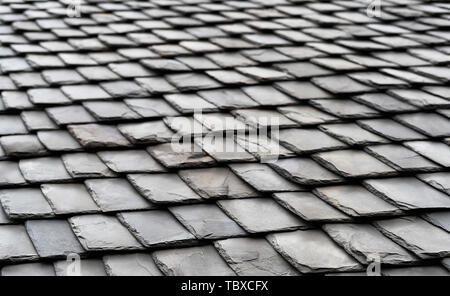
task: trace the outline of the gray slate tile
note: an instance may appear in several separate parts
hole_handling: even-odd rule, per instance
[[[96,154],[92,153],[72,153],[70,154],[65,154],[62,156],[62,160],[66,169],[73,178],[85,178],[108,177],[113,177],[114,173],[109,170]]]
[[[4,266],[1,271],[1,276],[55,276],[55,271],[53,265],[48,263],[26,263],[14,265]]]
[[[42,192],[52,208],[57,215],[61,215],[79,213],[93,213],[101,211],[93,200],[84,185],[80,184],[43,184],[41,187]]]
[[[2,261],[6,260],[13,261],[34,260],[39,258],[27,233],[24,226],[20,225],[0,225],[0,235],[1,239],[0,246],[0,260]]]
[[[72,268],[70,264],[67,260],[58,261],[54,262],[54,266],[55,270],[57,276],[106,276],[105,266],[102,260],[96,259],[82,259],[80,262],[80,269],[78,270]]]
[[[23,189],[8,189],[0,191],[0,201],[6,214],[7,214],[9,218],[16,219],[39,218],[46,218],[54,216],[52,209],[39,189],[31,188],[25,188]]]
[[[114,255],[107,255],[103,257],[106,273],[110,276],[159,276],[163,275],[156,265],[152,258],[150,254],[146,254],[134,253],[136,254]]]
[[[127,150],[125,151],[104,151],[98,152],[98,155],[108,168],[117,173],[141,173],[160,172],[164,172],[165,168],[161,165],[154,159],[144,150]]]
[[[21,171],[23,175],[26,180],[32,183],[49,182],[57,182],[70,180],[71,178],[64,166],[62,160],[58,157],[44,157],[42,158],[24,159],[20,160],[19,165]]]

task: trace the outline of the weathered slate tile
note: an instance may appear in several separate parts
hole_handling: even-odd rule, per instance
[[[124,99],[125,104],[141,117],[146,118],[158,118],[166,116],[176,116],[180,114],[169,104],[163,99],[159,99],[151,98],[153,99],[141,98],[135,98],[133,99]]]
[[[431,160],[445,167],[450,167],[450,148],[449,146],[439,142],[423,141],[414,141],[412,142],[406,142],[405,145],[409,148]]]
[[[307,221],[319,222],[332,221],[349,221],[351,218],[328,204],[313,194],[308,192],[281,192],[273,194],[273,197],[284,207],[303,219]]]
[[[450,243],[450,234],[442,229],[438,228],[419,218],[414,216],[410,216],[394,219],[377,221],[375,224],[377,228],[387,236],[402,246],[411,251],[422,259],[446,257],[450,251],[449,249]]]
[[[294,276],[299,274],[296,270],[283,259],[271,246],[266,240],[259,238],[232,238],[230,239],[216,241],[214,244],[219,253],[233,270],[240,276]]]
[[[120,132],[132,142],[136,144],[152,144],[165,142],[169,142],[174,134],[164,123],[161,119],[160,121],[152,121],[141,123],[130,123],[117,125]]]
[[[36,136],[32,135],[16,135],[12,136],[6,136],[0,138],[0,142],[3,148],[6,155],[15,157],[38,156],[46,153],[47,151],[40,142]]]
[[[65,220],[28,220],[25,225],[28,233],[40,257],[47,258],[64,257],[73,253],[80,254],[85,252],[73,233],[69,223]]]
[[[235,276],[235,274],[220,256],[213,246],[205,246],[201,247],[196,247],[177,249],[162,250],[154,252],[153,257],[158,267],[165,275],[174,276],[207,276],[213,274],[219,276]]]
[[[133,97],[144,97],[148,95],[147,91],[134,82],[128,81],[122,80],[124,81],[119,81],[107,82],[101,83],[100,86],[109,94],[114,98]]]
[[[417,175],[418,178],[427,183],[435,188],[444,192],[450,195],[450,173],[446,172],[441,172],[443,173],[437,173],[423,174]]]
[[[252,199],[247,199],[225,200],[218,201],[218,205],[234,220],[243,228],[250,233],[254,233],[292,230],[300,228],[306,228],[307,225],[290,212],[285,209],[272,199],[268,198],[254,198]],[[266,218],[271,216],[270,220]]]
[[[50,105],[58,104],[56,105],[64,104],[68,104],[71,102],[69,98],[65,96],[63,92],[62,93],[59,89],[45,88],[41,88],[37,89],[32,89],[27,91],[27,93],[29,97],[31,102],[35,104],[52,104]]]
[[[341,150],[339,151],[323,152],[312,155],[314,159],[327,168],[345,177],[362,177],[385,176],[395,175],[395,170],[367,153],[359,150]]]
[[[181,91],[191,91],[216,88],[220,87],[220,84],[214,80],[203,74],[191,73],[186,73],[188,74],[182,73],[184,74],[172,74],[167,76],[168,81],[178,88]]]
[[[11,161],[0,161],[0,186],[11,185],[21,185],[26,184],[26,182],[19,168],[19,166],[17,162]]]
[[[296,106],[279,107],[278,110],[282,113],[287,117],[297,122],[301,125],[304,126],[320,124],[328,122],[333,122],[339,119],[333,116],[323,112],[310,106],[302,105],[298,105]]]
[[[24,159],[20,160],[19,165],[21,171],[23,175],[26,180],[32,183],[47,182],[51,182],[66,181],[71,179],[63,164],[62,160],[58,157],[44,157],[42,158]]]
[[[57,276],[106,276],[105,266],[102,260],[94,259],[82,259],[80,262],[80,266],[79,270],[73,268],[67,260],[58,261],[54,262],[54,266],[55,270]]]
[[[381,136],[389,139],[393,141],[418,140],[427,138],[423,135],[403,125],[398,123],[391,119],[368,119],[366,120],[359,120],[357,123],[365,129]]]
[[[345,185],[341,186],[332,186],[317,188],[313,192],[327,202],[343,212],[353,217],[364,216],[372,217],[373,216],[388,216],[397,215],[403,213],[400,209],[368,191],[364,187],[355,185]]]
[[[56,276],[55,271],[53,265],[48,263],[26,263],[14,265],[4,266],[1,271],[1,276]]]
[[[102,215],[85,215],[81,216],[70,217],[69,221],[76,236],[85,250],[90,251],[104,251],[135,250],[142,249],[142,246],[131,234],[116,218]]]
[[[108,168],[117,173],[141,173],[160,172],[164,172],[165,168],[161,165],[154,159],[144,150],[127,150],[125,151],[102,151],[97,153],[98,155]]]
[[[2,261],[6,260],[13,261],[34,260],[39,258],[27,233],[24,226],[20,225],[0,225],[0,235],[1,239],[0,244],[0,260]]]
[[[197,94],[204,99],[209,102],[221,109],[229,109],[244,108],[255,107],[259,104],[253,100],[242,91],[238,89],[216,89],[218,90],[213,90],[199,91]]]
[[[151,146],[147,149],[149,153],[166,167],[171,168],[198,167],[207,166],[215,163],[214,159],[207,155],[199,146],[194,143],[182,142],[184,143],[170,143],[162,144]]]
[[[439,166],[426,159],[413,151],[408,149],[403,146],[397,145],[380,145],[376,146],[370,146],[366,148],[368,152],[389,165],[399,171],[432,171],[440,168]]]
[[[57,126],[53,120],[43,111],[24,111],[21,113],[21,117],[26,127],[29,131],[48,130],[52,130],[57,129]]]
[[[121,102],[114,102],[106,101],[108,102],[98,101],[89,101],[83,103],[83,106],[87,108],[87,109],[94,117],[100,121],[125,120],[129,120],[138,119],[141,117],[128,107],[125,103]]]
[[[279,82],[275,83],[275,87],[281,91],[299,100],[307,100],[316,99],[329,98],[332,96],[328,92],[316,86],[310,82],[296,81],[288,81],[284,82]]]
[[[343,223],[339,224],[327,224],[322,227],[328,235],[362,264],[369,264],[375,260],[376,260],[382,264],[389,264],[396,265],[417,262],[418,258],[415,257],[381,233],[375,228],[369,224],[352,224]]]
[[[73,178],[86,178],[107,177],[111,177],[116,176],[106,166],[99,158],[96,154],[92,153],[73,153],[69,154],[65,154],[62,156],[62,160],[66,169]]]
[[[37,136],[46,149],[50,151],[74,151],[81,150],[81,145],[71,136],[69,132],[62,130],[58,130],[54,131],[38,131]]]
[[[443,137],[450,136],[450,120],[446,118],[436,114],[432,113],[416,113],[412,114],[399,115],[395,117],[404,124],[414,129],[431,137]]]
[[[117,128],[113,126],[94,124],[87,124],[83,125],[71,125],[67,127],[69,131],[77,140],[83,147],[88,148],[94,148],[117,147],[123,147],[130,146],[130,142],[119,132]]]
[[[388,92],[388,93],[398,98],[407,102],[412,105],[422,108],[445,107],[450,107],[450,102],[444,99],[430,94],[423,91],[410,89],[395,89]]]
[[[198,95],[194,94],[170,94],[163,97],[178,110],[184,114],[189,113],[193,113],[197,110],[202,110],[202,112],[209,112],[218,111],[218,108]]]
[[[106,212],[128,210],[139,210],[152,208],[153,206],[147,201],[130,185],[126,179],[114,178],[109,178],[107,179],[94,179],[86,180],[85,183],[89,192],[102,211]]]
[[[446,194],[439,191],[413,177],[401,177],[403,178],[373,179],[365,180],[364,185],[372,192],[386,199],[394,202],[399,208],[404,209],[448,209],[450,206],[450,200]]]
[[[293,104],[296,102],[294,99],[277,90],[276,88],[269,86],[259,85],[257,86],[253,86],[245,87],[242,89],[251,99],[264,106],[275,106]]]
[[[235,110],[231,113],[240,120],[244,122],[248,125],[255,128],[276,126],[281,127],[292,127],[297,126],[297,123],[293,121],[286,117],[282,114],[277,111],[272,110],[250,109],[243,109],[239,110]]]
[[[210,168],[186,170],[182,170],[178,173],[182,179],[201,196],[206,199],[225,198],[241,198],[254,197],[258,196],[258,193],[238,177],[228,168],[223,168],[218,167],[214,168]]]
[[[244,236],[246,233],[239,225],[225,214],[217,205],[211,204],[197,204],[195,205],[191,205],[177,206],[169,208],[171,212],[185,227],[199,239],[216,239],[240,236]]]
[[[164,247],[195,243],[196,238],[175,219],[168,211],[158,210],[151,210],[153,211],[131,212],[118,213],[118,217],[123,224],[128,227],[130,231],[144,246],[149,247],[160,246]]]
[[[152,258],[150,254],[144,254],[134,253],[136,254],[114,255],[107,255],[103,257],[106,273],[110,276],[159,276],[163,275],[156,265]]]
[[[274,192],[291,191],[295,191],[302,190],[302,187],[284,178],[278,174],[266,164],[252,163],[247,164],[231,164],[230,167],[232,171],[246,182],[259,191],[264,192]]]
[[[6,214],[7,214],[9,218],[16,219],[39,218],[46,218],[54,216],[52,209],[39,189],[31,188],[25,188],[23,189],[8,189],[0,191],[0,201]]]
[[[295,152],[299,154],[309,153],[346,148],[348,146],[336,139],[319,130],[315,129],[282,129],[277,133],[273,136],[280,142],[280,144]]]
[[[373,144],[386,143],[387,140],[370,132],[363,129],[354,123],[343,123],[341,124],[335,124],[321,125],[320,128],[329,134],[350,145],[366,145]]]
[[[27,133],[27,129],[24,124],[20,117],[15,115],[0,115],[0,136],[7,135],[21,134],[25,134]]]
[[[326,90],[336,94],[345,93],[354,93],[369,92],[373,90],[373,88],[369,86],[360,83],[344,75],[335,75],[337,76],[318,77],[312,79],[312,82],[318,86]]]
[[[374,117],[379,115],[378,112],[364,105],[355,102],[351,100],[339,99],[323,99],[319,100],[314,100],[310,103],[323,111],[341,118],[355,118]]]
[[[324,233],[320,230],[300,230],[299,231],[271,234],[267,235],[268,240],[279,253],[302,273],[314,273],[352,271],[360,270],[361,266],[349,255],[345,251],[339,247]]]
[[[157,204],[160,203],[184,203],[198,201],[202,198],[198,195],[175,174],[131,174],[127,176],[132,185],[146,198],[152,202]]]
[[[334,183],[343,181],[340,177],[324,168],[312,160],[307,158],[289,158],[287,159],[281,159],[269,164],[273,168],[279,173],[283,176],[297,183],[304,185],[316,185]]]
[[[422,214],[422,218],[426,220],[432,224],[445,230],[450,233],[450,212],[448,211],[443,211],[441,212],[437,212],[427,213],[423,215]]]
[[[73,85],[65,86],[61,87],[61,91],[68,96],[71,100],[76,101],[100,100],[106,99],[110,99],[111,95],[109,94],[98,85],[90,85],[84,84],[82,85]]]
[[[101,211],[93,200],[84,185],[80,184],[41,184],[41,189],[51,207],[57,215],[61,215],[79,213],[93,213]]]

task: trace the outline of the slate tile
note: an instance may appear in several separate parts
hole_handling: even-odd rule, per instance
[[[26,180],[32,183],[60,181],[66,181],[71,179],[63,164],[62,160],[58,157],[45,157],[41,158],[25,159],[20,160],[19,165],[21,171],[23,175]]]
[[[0,236],[2,239],[0,246],[0,260],[3,261],[7,260],[12,261],[17,261],[34,260],[39,258],[27,233],[24,226],[20,225],[0,225]],[[2,274],[3,276],[3,269]]]
[[[94,202],[84,185],[80,184],[41,184],[41,190],[49,204],[57,215],[61,215],[79,213],[93,213],[101,211],[95,202]]]
[[[282,129],[277,133],[273,136],[280,142],[280,144],[297,153],[300,154],[339,149],[347,147],[345,144],[321,131],[316,129]]]
[[[61,157],[66,168],[70,175],[74,178],[84,178],[107,177],[111,177],[115,175],[112,173],[98,157],[98,156],[92,153],[74,153],[70,154],[65,154]]]
[[[55,276],[55,271],[52,265],[47,263],[23,263],[25,264],[20,264],[5,266],[2,268],[1,273],[2,276]]]
[[[85,181],[86,186],[93,199],[103,212],[107,212],[129,210],[140,210],[153,208],[153,206],[147,201],[128,183],[126,179],[114,178],[109,178],[107,179],[90,179]]]
[[[228,264],[238,275],[243,276],[293,276],[298,275],[298,272],[291,266],[272,248],[268,242],[263,239],[257,238],[234,238],[224,240],[216,241],[214,245],[219,253],[225,260]]]
[[[132,185],[146,198],[155,204],[166,203],[184,203],[198,201],[202,199],[191,189],[175,174],[132,174],[127,176]]]
[[[207,166],[215,163],[214,159],[204,153],[202,149],[197,145],[193,143],[184,142],[182,143],[169,143],[152,146],[148,147],[148,152],[161,163],[166,167],[171,168],[198,167]]]
[[[57,128],[57,126],[51,118],[43,111],[24,111],[21,113],[21,117],[26,127],[29,131],[46,130],[53,130]]]
[[[45,154],[46,150],[39,141],[37,137],[32,135],[17,135],[15,136],[6,136],[0,138],[0,142],[7,156],[35,156]]]
[[[71,102],[70,99],[65,96],[59,89],[43,88],[38,88],[36,89],[32,89],[27,91],[27,93],[29,97],[31,102],[35,104],[46,104],[53,105],[68,104]]]
[[[443,166],[448,167],[450,166],[449,155],[450,157],[450,150],[449,146],[439,142],[421,141],[414,141],[410,142],[406,142],[405,145],[409,148],[431,160]]]
[[[84,215],[82,216],[75,216],[70,218],[69,221],[76,236],[85,250],[90,251],[111,251],[134,250],[142,249],[142,246],[116,218],[102,215]]]
[[[382,72],[404,80],[410,83],[417,84],[439,84],[439,82],[433,79],[420,75],[413,73],[413,72],[401,70],[385,68],[380,70]]]
[[[366,120],[359,120],[357,123],[364,128],[369,131],[394,141],[418,140],[427,138],[425,136],[409,128],[390,119],[368,119]]]
[[[395,206],[385,201],[367,190],[363,187],[355,185],[344,185],[342,186],[332,186],[317,188],[314,191],[318,196],[345,213],[351,216],[357,217],[360,216],[373,216],[396,215],[402,212]]]
[[[328,235],[362,264],[369,264],[375,260],[379,260],[380,264],[390,264],[394,265],[405,264],[418,261],[418,259],[386,237],[372,226],[369,224],[345,224],[327,224],[323,226]]]
[[[450,173],[443,172],[441,173],[435,173],[423,174],[417,175],[418,178],[432,186],[437,189],[443,191],[448,194],[450,195]]]
[[[121,124],[117,126],[120,132],[133,143],[138,144],[153,144],[167,142],[171,141],[172,137],[174,134],[164,123],[161,119],[157,121],[150,121],[142,123],[135,123]]]
[[[62,69],[57,69],[53,70],[46,70],[42,71],[42,75],[45,80],[50,84],[57,85],[67,85],[83,83],[86,81],[82,76],[75,71],[74,70]]]
[[[257,82],[256,81],[247,75],[238,72],[233,70],[211,70],[206,72],[207,74],[216,80],[224,84],[231,85],[249,85],[254,84]],[[220,86],[218,85],[213,86],[215,87],[207,87],[210,88],[216,88]]]
[[[243,92],[241,90],[233,89],[221,89],[217,90],[199,91],[201,92],[196,93],[201,97],[207,101],[222,109],[227,109],[244,108],[257,106],[258,104],[249,97]],[[208,111],[203,109],[202,109],[202,111]]]
[[[20,72],[18,73],[12,73],[11,72],[10,77],[15,84],[19,87],[21,88],[30,87],[48,87],[48,82],[44,81],[40,73],[39,72],[35,73],[31,72]]]
[[[375,117],[379,115],[378,112],[368,107],[350,100],[338,99],[326,99],[322,100],[314,100],[310,103],[314,106],[328,113],[336,116],[342,118],[354,118]]]
[[[423,259],[434,258],[438,258],[448,256],[450,243],[450,236],[448,232],[436,227],[417,217],[413,216],[405,217],[387,220],[382,220],[375,223],[376,227],[388,237],[400,245],[411,251],[419,257]]]
[[[39,189],[31,188],[25,189],[8,189],[0,191],[0,201],[6,214],[12,219],[42,218],[52,217],[54,215],[52,210],[50,206],[46,200]]]
[[[10,224],[14,224],[13,223],[8,217],[6,213],[4,212],[3,207],[0,206],[0,225]]]
[[[47,108],[46,111],[50,118],[54,120],[58,125],[76,124],[83,123],[92,123],[97,121],[83,106],[71,105],[70,106],[56,107]]]
[[[162,274],[149,254],[145,254],[135,253],[136,254],[114,255],[107,255],[103,257],[106,273],[110,276],[161,276]]]
[[[259,81],[285,80],[291,78],[291,76],[283,72],[275,70],[271,68],[261,67],[238,67],[237,70],[244,75],[249,76]]]
[[[176,116],[180,114],[169,104],[163,99],[156,99],[138,98],[133,99],[124,99],[125,104],[141,117],[148,118],[158,118],[166,116]]]
[[[82,259],[80,262],[80,266],[79,273],[71,267],[67,260],[58,261],[54,262],[54,266],[55,270],[57,276],[106,276],[105,268],[104,264],[102,260],[94,259]]]
[[[324,56],[325,56],[325,54],[310,47],[306,46],[297,46],[293,47],[277,47],[276,50],[282,53],[287,56],[291,57],[298,60],[306,60],[317,57]]]
[[[278,203],[304,220],[313,222],[340,221],[349,221],[351,218],[328,204],[313,194],[308,192],[286,192],[282,193],[274,193],[274,197]]]
[[[227,198],[245,198],[258,196],[258,193],[234,174],[229,168],[214,167],[216,168],[210,168],[186,170],[179,171],[179,174],[182,179],[201,196],[206,199]]]
[[[388,141],[372,133],[363,129],[357,125],[353,123],[343,123],[341,124],[335,124],[321,125],[320,128],[327,133],[336,138],[350,145],[359,145],[380,144],[385,143]]]
[[[4,91],[0,94],[2,94],[2,101],[6,109],[11,109],[24,110],[33,108],[34,106],[29,100],[27,95],[25,92],[13,91]]]
[[[309,82],[291,81],[285,82],[277,82],[274,86],[283,92],[299,100],[307,100],[325,98],[331,98],[330,94]]]
[[[272,87],[268,86],[258,85],[260,86],[253,86],[245,87],[242,89],[251,99],[255,101],[259,104],[265,106],[274,106],[294,104],[296,101],[283,93]]]
[[[440,168],[430,161],[424,158],[418,154],[402,146],[398,145],[380,145],[374,146],[367,147],[367,151],[385,163],[399,171],[432,171]]]
[[[206,58],[202,57],[179,57],[178,60],[186,65],[190,68],[196,70],[203,70],[220,69],[220,67],[212,62],[212,61]]]
[[[73,233],[69,223],[65,220],[29,220],[25,225],[28,233],[40,257],[45,258],[65,257],[66,256],[73,253],[80,254],[85,252]]]
[[[0,136],[7,135],[22,134],[26,134],[27,130],[23,122],[19,116],[13,115],[0,115]]]
[[[122,81],[104,82],[99,85],[114,98],[131,97],[144,97],[148,95],[147,91],[134,82],[124,80]]]
[[[166,247],[191,244],[197,239],[187,230],[167,211],[154,210],[154,211],[119,213],[118,216],[120,220],[143,245],[147,247],[153,247],[157,246]]]
[[[357,150],[341,150],[339,151],[323,152],[315,154],[313,158],[318,162],[327,168],[345,177],[355,177],[357,178],[362,177],[385,176],[395,175],[395,171],[394,169],[375,158],[365,152]],[[359,164],[356,167],[355,164]]]
[[[203,112],[211,112],[218,111],[218,108],[198,95],[194,94],[172,94],[168,95],[165,95],[164,98],[179,111],[184,114],[189,113],[193,113],[200,109]]]
[[[339,247],[324,233],[320,230],[300,230],[298,231],[272,234],[268,234],[267,238],[274,248],[288,261],[298,269],[301,273],[319,273],[335,271],[357,271],[362,267],[349,255],[345,251]],[[322,254],[327,254],[326,258]]]
[[[165,79],[161,77],[152,77],[146,78],[148,77],[144,78],[136,78],[136,82],[140,85],[151,94],[168,93],[173,93],[177,92],[177,91],[176,87],[171,84]]]
[[[312,82],[318,86],[326,90],[336,94],[345,93],[350,93],[369,92],[373,90],[371,87],[360,83],[344,75],[335,75],[337,76],[318,77],[312,79]]]
[[[302,79],[320,76],[330,75],[332,72],[319,66],[312,63],[306,62],[296,62],[294,63],[284,63],[276,64],[275,67],[292,75],[297,78]]]
[[[78,67],[76,70],[85,78],[91,81],[103,81],[114,80],[119,79],[119,76],[106,67],[100,66],[86,66],[84,67]]]
[[[249,233],[254,233],[278,231],[292,230],[300,228],[307,228],[307,225],[290,212],[285,209],[272,199],[268,198],[253,198],[248,199],[223,200],[218,201],[218,205],[237,223]],[[271,217],[271,219],[267,221],[266,217]]]
[[[17,162],[11,161],[0,161],[0,186],[21,185],[26,184],[26,181],[23,176],[20,170]]]
[[[124,78],[130,78],[146,76],[152,76],[155,74],[154,73],[148,70],[138,63],[128,62],[130,63],[112,63],[107,66],[114,72]]]
[[[449,211],[443,211],[441,212],[437,212],[429,213],[422,215],[422,218],[427,221],[436,226],[441,228],[446,231],[449,232],[450,228],[450,215]]]
[[[73,85],[65,86],[61,87],[62,92],[64,92],[71,100],[76,101],[97,100],[108,99],[112,97],[99,86],[97,85],[91,85],[85,84],[83,85]]]
[[[194,140],[196,144],[200,146],[203,150],[217,161],[220,162],[227,162],[254,161],[255,157],[244,149],[233,137],[228,136],[224,137],[219,134],[210,134],[202,138],[197,138]]]
[[[113,126],[94,124],[86,124],[82,125],[72,125],[68,126],[68,130],[77,140],[83,147],[88,148],[94,148],[117,147],[123,147],[130,146],[130,142],[121,134],[117,128]]]
[[[340,177],[333,173],[327,170],[312,160],[307,158],[289,158],[287,159],[282,159],[270,164],[270,166],[283,176],[297,183],[304,185],[316,185],[334,183],[343,181]]]
[[[433,95],[427,93],[423,91],[410,89],[395,89],[389,91],[389,95],[390,94],[411,104],[420,108],[446,107],[450,107],[450,103],[449,101]]]
[[[164,172],[165,168],[162,166],[155,160],[144,150],[127,150],[125,151],[104,151],[98,152],[98,155],[108,168],[117,173],[134,173],[143,172],[147,173],[154,172]]]
[[[196,247],[177,249],[173,249],[156,251],[153,255],[156,264],[165,275],[174,276],[205,276],[213,274],[224,276],[235,276],[235,274],[220,256],[213,246],[203,246],[201,247]]]
[[[192,205],[177,206],[169,208],[170,212],[193,234],[199,239],[218,239],[245,235],[246,233],[243,229],[224,213],[217,205],[211,204],[198,204]]]
[[[289,106],[276,108],[287,117],[297,122],[302,126],[314,125],[328,122],[332,122],[338,120],[335,116],[330,115],[310,106],[304,105],[298,105],[294,106]]]
[[[239,53],[229,52],[221,52],[217,53],[211,53],[206,55],[206,57],[210,59],[215,63],[221,67],[224,68],[231,68],[239,66],[251,66],[256,64],[256,63],[244,56]]]
[[[234,164],[230,165],[231,170],[237,175],[254,188],[261,192],[274,192],[293,191],[302,190],[302,187],[284,178],[278,174],[272,169],[268,166],[264,164],[252,163],[247,164]]]
[[[238,134],[235,139],[239,146],[243,148],[250,153],[255,157],[262,163],[269,163],[274,161],[280,158],[284,158],[296,155],[291,151],[285,148],[278,143],[274,138],[275,131],[268,131],[268,135],[265,135],[264,129],[258,134],[257,130],[252,130],[246,135],[242,134]],[[243,157],[242,161],[253,160],[249,158],[246,159]],[[271,138],[267,137],[270,135]]]
[[[42,144],[50,151],[76,151],[81,149],[80,145],[67,131],[59,130],[54,131],[38,131],[37,135]]]
[[[171,59],[165,58],[167,59],[145,59],[141,61],[140,62],[145,66],[153,70],[164,71],[189,71],[190,67],[180,61],[179,61],[175,59]]]
[[[414,129],[431,137],[443,137],[450,136],[450,120],[446,118],[436,114],[432,113],[416,113],[412,114],[399,115],[395,118],[404,124]]]
[[[401,178],[393,178],[377,180],[377,179],[364,180],[364,185],[372,192],[386,199],[394,202],[400,209],[433,209],[448,208],[450,205],[450,201],[447,195],[433,188],[413,177],[405,177]]]
[[[131,120],[140,118],[140,116],[128,107],[125,103],[121,102],[105,102],[99,101],[101,102],[86,102],[82,104],[97,120],[101,121],[124,120]]]

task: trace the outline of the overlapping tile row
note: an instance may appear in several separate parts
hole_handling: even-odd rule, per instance
[[[242,1],[179,0],[125,1],[84,0],[79,10],[63,1],[7,0],[0,3],[0,266],[2,275],[70,275],[73,253],[81,257],[81,275],[241,275],[364,274],[372,262],[381,262],[382,275],[450,275],[450,125],[449,49],[450,5],[444,1],[382,0],[381,14],[368,16],[366,10],[371,1],[246,0]],[[255,130],[268,128],[272,132],[260,142]],[[192,140],[173,144],[181,138]]]

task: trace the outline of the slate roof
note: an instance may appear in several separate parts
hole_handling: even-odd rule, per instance
[[[80,17],[67,17],[67,1],[3,0],[0,4],[0,264],[1,275],[68,275],[66,255],[80,254],[82,275],[240,275],[363,274],[373,260],[381,260],[383,275],[449,275],[450,245],[450,71],[450,5],[444,1],[406,0],[383,0],[381,16],[367,17],[366,9],[370,1],[249,0],[241,1],[184,0],[119,1],[83,0]],[[265,125],[277,130],[263,146],[244,133]],[[205,136],[211,132],[235,132],[239,136],[216,143]],[[182,135],[195,139],[174,149],[171,140]],[[276,150],[280,159],[264,162]],[[239,148],[225,154],[219,146]]]

